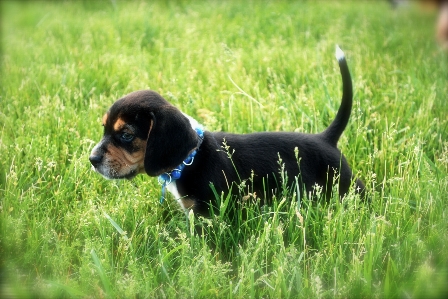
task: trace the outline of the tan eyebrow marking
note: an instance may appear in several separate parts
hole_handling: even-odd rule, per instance
[[[120,118],[118,118],[114,124],[113,128],[114,128],[115,131],[118,131],[123,128],[124,125],[126,124],[125,121],[124,121]]]

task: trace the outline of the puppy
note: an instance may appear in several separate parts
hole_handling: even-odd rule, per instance
[[[163,194],[166,187],[170,191],[185,211],[191,209],[198,215],[209,216],[217,206],[216,194],[231,192],[236,195],[254,194],[264,202],[269,202],[270,198],[284,186],[297,189],[300,194],[311,194],[317,185],[321,186],[324,194],[330,198],[334,181],[338,183],[339,196],[346,194],[353,182],[358,193],[363,193],[365,188],[361,180],[355,178],[346,160],[337,147],[337,143],[347,124],[351,113],[353,92],[351,78],[344,54],[337,46],[336,55],[342,77],[343,93],[340,107],[335,118],[326,130],[318,134],[308,134],[288,132],[263,132],[248,134],[238,134],[204,131],[197,121],[183,113],[154,91],[146,90],[133,92],[115,102],[103,117],[104,134],[102,139],[93,149],[89,158],[94,170],[108,179],[131,179],[140,173],[159,178]],[[285,177],[280,174],[279,157],[283,161]],[[237,188],[245,181],[245,189]]]

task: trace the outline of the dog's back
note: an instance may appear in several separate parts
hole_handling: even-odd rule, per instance
[[[334,180],[338,179],[340,196],[347,193],[353,181],[358,192],[363,193],[365,187],[361,180],[355,179],[345,158],[336,145],[350,118],[353,97],[351,76],[343,52],[337,47],[336,55],[341,73],[343,85],[343,93],[340,107],[334,120],[321,134],[310,134],[287,132],[263,132],[247,134],[236,134],[220,132],[206,133],[203,144],[198,154],[198,160],[208,161],[203,165],[198,161],[191,167],[185,170],[185,176],[178,185],[182,190],[182,185],[191,187],[189,191],[185,190],[186,195],[194,189],[199,190],[200,186],[192,187],[197,182],[205,180],[211,183],[219,194],[231,187],[233,193],[253,194],[257,197],[268,200],[284,186],[294,187],[297,181],[300,194],[313,192],[316,184],[322,187],[322,191],[327,197],[331,196]],[[214,194],[210,191],[206,191],[197,198],[209,198]],[[244,188],[240,188],[244,180]]]

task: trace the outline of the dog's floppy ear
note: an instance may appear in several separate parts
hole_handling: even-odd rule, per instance
[[[148,135],[144,164],[145,171],[150,176],[157,176],[161,174],[172,170],[181,164],[196,147],[198,144],[198,135],[191,126],[189,120],[175,107],[170,105],[166,105],[150,113],[151,119],[150,129]]]

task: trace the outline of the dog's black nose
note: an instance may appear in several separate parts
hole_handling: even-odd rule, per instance
[[[90,161],[93,166],[96,167],[100,164],[102,160],[102,156],[100,155],[90,155],[89,158]]]

